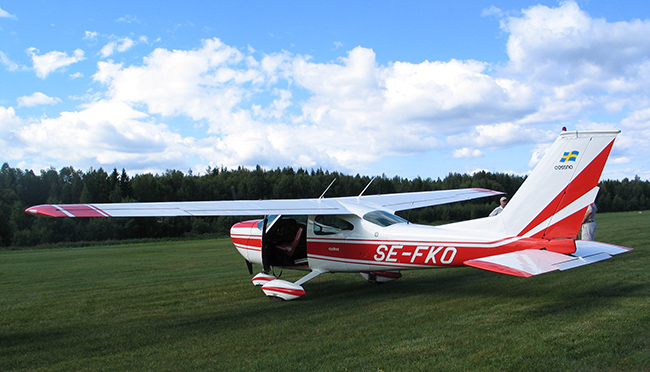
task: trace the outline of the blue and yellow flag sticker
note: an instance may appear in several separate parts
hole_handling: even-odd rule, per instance
[[[579,154],[579,151],[573,151],[569,152],[565,152],[560,161],[561,162],[576,161],[577,158]]]

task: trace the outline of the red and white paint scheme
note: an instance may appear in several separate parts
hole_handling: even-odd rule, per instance
[[[358,272],[371,282],[383,282],[399,279],[402,270],[463,266],[469,266],[504,274],[527,277],[557,270],[564,270],[603,260],[631,249],[598,242],[576,240],[587,206],[595,201],[598,191],[598,182],[619,131],[564,131],[499,215],[439,226],[413,224],[395,214],[399,211],[503,194],[499,192],[482,189],[465,189],[335,198],[235,201],[96,204],[76,205],[43,205],[27,208],[28,213],[60,217],[103,217],[236,216],[267,216],[261,219],[237,223],[231,229],[231,238],[236,248],[249,264],[261,265],[264,271],[253,278],[253,283],[261,287],[267,296],[288,300],[299,298],[305,294],[302,284],[323,273]],[[307,275],[294,283],[278,279],[271,275],[273,268],[289,268],[308,271]]]

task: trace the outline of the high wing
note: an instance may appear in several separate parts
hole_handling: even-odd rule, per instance
[[[313,199],[286,199],[264,200],[218,201],[138,203],[73,204],[55,205],[39,205],[25,209],[27,213],[57,217],[162,217],[185,216],[243,216],[282,215],[317,215],[360,214],[362,210],[381,209],[393,213],[397,211],[437,205],[503,194],[496,191],[476,188],[460,189],[378,195]]]
[[[485,257],[464,262],[465,265],[494,272],[516,276],[524,277],[528,277],[545,273],[556,270],[565,270],[589,264],[611,258],[614,255],[630,251],[633,249],[594,241],[587,241],[575,240],[576,252],[570,255],[563,254],[545,250],[529,249],[503,254]]]

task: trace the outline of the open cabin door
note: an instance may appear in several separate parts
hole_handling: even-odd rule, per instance
[[[270,216],[266,218],[262,228],[262,259],[265,273],[270,271],[272,267],[291,267],[298,268],[303,267],[307,268],[307,220],[306,216]]]

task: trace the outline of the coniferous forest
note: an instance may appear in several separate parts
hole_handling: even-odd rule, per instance
[[[318,198],[333,180],[338,179],[327,192],[326,197],[358,195],[370,181],[371,177],[358,175],[354,176],[328,171],[285,168],[272,170],[240,168],[236,169],[210,168],[201,176],[170,169],[163,174],[145,174],[129,177],[127,170],[107,172],[101,168],[82,171],[67,166],[58,171],[52,168],[36,174],[32,171],[13,168],[4,163],[0,171],[0,248],[6,249],[47,244],[154,238],[178,238],[227,235],[231,225],[238,221],[238,217],[110,218],[51,218],[24,214],[26,207],[39,204],[56,204],[209,200],[307,198]],[[512,195],[524,181],[524,177],[506,174],[480,172],[472,175],[452,173],[443,179],[417,178],[410,180],[398,177],[377,177],[366,191],[365,195],[475,187],[494,189]],[[600,182],[601,189],[597,201],[599,212],[641,210],[650,209],[650,182],[636,179],[608,180]],[[399,214],[415,223],[432,223],[464,220],[486,216],[498,203],[498,196],[477,200],[403,212]]]

